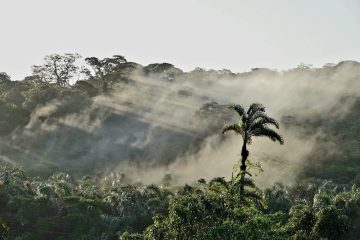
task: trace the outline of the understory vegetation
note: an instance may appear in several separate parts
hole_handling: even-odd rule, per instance
[[[47,179],[31,178],[22,168],[9,168],[1,167],[0,172],[0,215],[2,219],[2,239],[84,239],[224,239],[358,239],[360,232],[360,187],[358,183],[340,188],[330,182],[322,181],[304,181],[291,186],[278,184],[262,191],[255,186],[252,181],[248,181],[245,188],[254,193],[241,198],[239,190],[239,178],[228,182],[223,178],[215,178],[208,182],[202,179],[195,186],[135,186],[127,184],[119,177],[108,179],[98,179],[88,176],[76,181],[64,173],[56,174]]]
[[[151,64],[146,66],[131,62],[119,55],[102,59],[94,57],[85,58],[86,66],[77,65],[78,54],[53,55],[45,57],[44,64],[32,66],[33,74],[15,82],[4,72],[0,73],[0,239],[31,240],[99,239],[103,240],[220,239],[272,240],[360,239],[360,95],[354,90],[339,95],[336,103],[325,111],[291,108],[286,110],[279,122],[265,113],[264,105],[257,103],[250,104],[248,109],[238,104],[219,104],[216,97],[206,95],[195,88],[198,79],[211,79],[203,85],[211,85],[223,79],[246,82],[255,77],[273,80],[290,78],[305,79],[332,79],[346,73],[350,83],[360,80],[360,63],[348,61],[316,69],[305,65],[280,73],[269,69],[254,69],[248,73],[235,74],[228,70],[219,71],[199,69],[186,73],[168,63]],[[168,173],[160,182],[132,179],[130,174],[121,173],[115,168],[123,163],[143,169],[169,166],[182,157],[199,152],[208,138],[217,135],[217,144],[229,144],[228,136],[220,133],[233,132],[243,141],[238,148],[241,158],[235,166],[230,178],[220,176],[178,183]],[[257,186],[253,176],[258,174],[250,157],[249,145],[259,137],[265,137],[286,147],[287,141],[279,129],[279,125],[298,134],[304,142],[311,138],[315,146],[304,159],[293,182],[276,183],[263,188]],[[189,122],[179,125],[174,124],[180,114],[174,114],[174,122],[164,118],[166,111],[173,111],[172,107],[180,107],[193,100],[202,105],[189,107],[192,112],[181,112]],[[155,103],[146,94],[160,98],[166,95],[165,104],[175,104],[166,109]],[[195,82],[193,86],[173,87],[179,81]],[[153,108],[140,106],[141,100],[154,104]],[[150,85],[148,79],[156,88],[146,88],[146,92],[140,90]],[[129,97],[133,89],[137,96],[133,99]],[[163,95],[156,95],[165,88],[169,88]],[[265,172],[273,169],[259,168]],[[206,167],[217,169],[216,165]]]

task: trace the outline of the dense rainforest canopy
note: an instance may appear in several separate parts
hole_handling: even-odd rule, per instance
[[[346,61],[317,68],[302,64],[296,68],[280,72],[262,68],[256,68],[244,73],[198,69],[186,73],[167,62],[145,66],[128,61],[120,55],[102,59],[88,57],[81,63],[81,56],[77,54],[53,55],[45,57],[43,65],[32,66],[33,74],[21,80],[13,80],[4,72],[0,73],[0,230],[2,239],[252,239],[358,239],[360,235],[360,113],[360,62]],[[282,143],[285,139],[285,146],[276,146],[270,141],[242,151],[242,144],[247,145],[263,136]],[[224,168],[227,172],[220,172],[221,163],[229,161],[236,167]],[[242,137],[222,135],[222,130],[238,132]],[[242,158],[237,162],[237,155],[227,154],[233,147]],[[252,102],[262,102],[271,115],[267,116],[262,105]],[[281,127],[276,132],[267,126]],[[269,184],[260,184],[262,176]],[[260,150],[266,155],[255,155]],[[272,86],[282,89],[275,91]]]

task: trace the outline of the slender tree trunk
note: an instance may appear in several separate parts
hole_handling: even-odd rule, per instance
[[[246,140],[244,140],[241,153],[242,158],[241,161],[240,172],[241,176],[240,181],[240,196],[242,200],[244,193],[244,181],[246,173],[246,167],[247,169],[246,162],[246,161],[249,155],[249,152],[246,147]]]
[[[107,80],[105,74],[104,75],[101,71],[100,74],[100,81],[102,94],[103,94],[104,96],[107,91],[108,85]]]
[[[106,94],[108,86],[106,81],[104,80],[103,79],[102,89],[102,93],[105,94]]]

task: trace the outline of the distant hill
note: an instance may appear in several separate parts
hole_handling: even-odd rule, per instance
[[[21,81],[12,81],[5,79],[0,80],[0,160],[5,164],[22,164],[34,175],[46,176],[58,171],[70,172],[78,176],[95,173],[99,174],[116,169],[130,167],[142,169],[153,168],[168,168],[176,162],[197,158],[201,161],[205,161],[203,146],[216,137],[216,147],[220,152],[225,140],[220,133],[221,128],[233,117],[225,105],[234,102],[246,105],[252,102],[262,102],[275,117],[282,120],[281,129],[288,133],[295,133],[299,140],[305,142],[317,134],[314,148],[305,155],[301,162],[299,177],[331,179],[340,183],[348,182],[360,177],[360,137],[360,103],[360,62],[346,61],[337,64],[327,65],[322,68],[314,68],[304,65],[289,70],[279,71],[262,68],[254,68],[251,72],[235,73],[228,70],[212,70],[196,69],[190,72],[185,72],[168,63],[158,63],[145,66],[130,62],[122,62],[102,76],[91,73],[71,86],[60,86],[54,83],[35,81],[36,77],[30,76]],[[102,82],[105,78],[107,82],[105,93]],[[287,138],[283,151],[287,151]]]

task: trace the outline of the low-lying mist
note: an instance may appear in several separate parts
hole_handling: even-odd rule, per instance
[[[291,183],[306,166],[316,159],[311,158],[318,147],[319,139],[326,139],[327,133],[323,126],[309,127],[309,119],[320,119],[324,122],[333,122],[345,117],[351,110],[354,103],[353,99],[358,99],[360,86],[360,63],[348,61],[333,65],[327,65],[322,68],[311,68],[304,66],[284,71],[277,71],[261,68],[254,69],[250,72],[235,74],[226,70],[218,71],[198,69],[185,73],[178,69],[172,67],[160,73],[145,73],[142,67],[135,68],[127,77],[128,81],[113,82],[111,93],[75,101],[67,98],[53,100],[37,107],[33,112],[26,127],[16,129],[11,135],[1,138],[0,157],[4,162],[15,162],[32,169],[39,173],[47,171],[67,171],[78,175],[93,174],[104,176],[111,172],[123,173],[134,182],[158,183],[169,173],[175,183],[191,183],[201,178],[207,179],[218,176],[231,177],[234,165],[240,157],[242,140],[240,136],[228,134],[220,134],[223,126],[237,120],[237,116],[227,109],[228,104],[234,103],[241,104],[246,108],[253,102],[262,103],[266,108],[267,114],[280,122],[279,132],[284,138],[285,142],[282,146],[267,139],[255,138],[249,148],[251,162],[260,163],[264,172],[253,168],[257,183],[261,186],[267,186],[277,181]],[[325,145],[329,152],[335,153],[339,150],[330,138]]]

